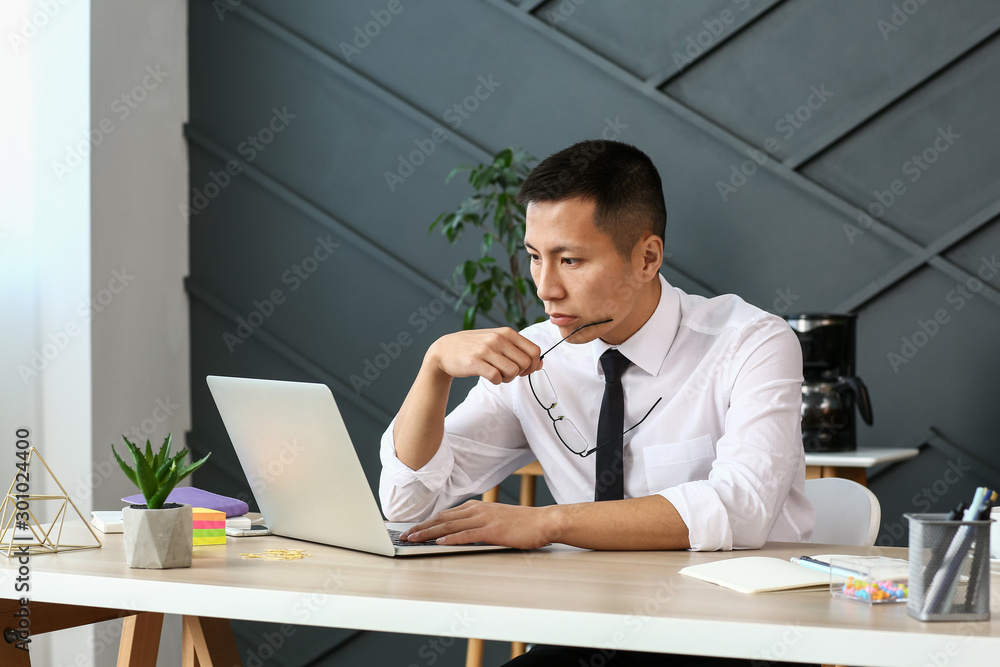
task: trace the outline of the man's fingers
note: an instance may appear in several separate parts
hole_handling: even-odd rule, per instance
[[[482,529],[472,529],[446,535],[436,540],[439,544],[446,545],[452,545],[471,544],[482,541],[486,541],[481,537]]]
[[[457,521],[445,521],[420,530],[416,530],[416,526],[407,538],[413,541],[422,542],[436,540],[440,538],[457,532],[461,532],[468,527]]]
[[[534,362],[538,362],[541,354],[541,350],[540,347],[530,340],[515,332],[515,337],[513,340],[514,344],[526,355]]]
[[[491,351],[484,359],[487,363],[499,372],[502,382],[508,382],[520,375],[524,367],[515,358],[511,358],[512,353],[522,358],[525,366],[529,360],[525,356],[518,351],[513,353],[511,349],[502,351]]]

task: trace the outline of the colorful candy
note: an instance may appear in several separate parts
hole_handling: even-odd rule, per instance
[[[890,580],[875,581],[871,582],[859,578],[849,577],[842,587],[842,593],[846,597],[874,603],[890,602],[907,599],[907,586],[903,584],[896,584]]]

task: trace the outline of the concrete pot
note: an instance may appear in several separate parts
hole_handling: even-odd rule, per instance
[[[148,569],[165,569],[191,566],[192,559],[193,534],[192,529],[192,507],[188,505],[167,504],[163,509],[151,510],[142,505],[133,505],[123,509],[124,536],[126,560],[129,567]]]

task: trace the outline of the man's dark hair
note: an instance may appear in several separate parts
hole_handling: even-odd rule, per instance
[[[621,142],[602,140],[588,140],[577,143],[546,158],[533,169],[520,188],[516,202],[523,206],[540,202],[557,202],[578,197],[596,203],[595,226],[610,237],[619,253],[627,258],[644,232],[650,232],[663,240],[667,215],[660,177],[651,159],[636,147]]]

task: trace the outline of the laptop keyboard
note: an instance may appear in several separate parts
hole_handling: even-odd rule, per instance
[[[392,542],[395,546],[408,547],[431,546],[440,546],[434,541],[416,542],[412,542],[400,539],[401,531],[391,529],[387,529]]]

